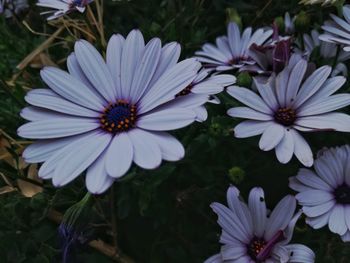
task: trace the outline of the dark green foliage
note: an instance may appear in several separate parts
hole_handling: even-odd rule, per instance
[[[108,193],[97,197],[94,208],[88,221],[92,230],[91,239],[98,237],[111,244],[113,239],[105,222],[112,219],[110,212],[115,211],[119,247],[137,262],[148,263],[185,263],[201,262],[219,250],[218,240],[220,229],[216,222],[216,217],[208,205],[215,201],[225,203],[226,190],[231,183],[237,185],[245,198],[252,187],[261,186],[265,190],[268,204],[272,207],[285,195],[292,192],[288,187],[288,177],[295,175],[301,165],[295,159],[287,165],[279,164],[273,152],[263,152],[258,149],[258,138],[235,139],[230,131],[239,121],[226,116],[226,110],[237,103],[224,92],[220,97],[222,105],[208,105],[209,117],[205,123],[196,123],[185,129],[175,132],[186,147],[186,157],[177,163],[163,163],[158,170],[148,171],[133,167],[126,176],[114,185],[114,201],[111,206]],[[240,0],[190,0],[123,0],[117,1],[105,0],[105,30],[108,37],[113,33],[127,34],[132,28],[140,28],[147,40],[155,36],[160,37],[163,42],[176,41],[181,43],[183,50],[182,57],[189,57],[207,41],[214,41],[215,37],[225,33],[228,19],[237,21],[241,20],[243,25],[262,26],[270,25],[274,19],[288,11],[293,15],[303,10],[302,16],[303,30],[308,31],[320,25],[331,11],[336,12],[336,8],[307,7],[299,6],[296,1],[274,0],[267,6],[268,1]],[[86,191],[83,178],[81,177],[62,189],[54,189],[49,181],[44,182],[44,191],[31,198],[25,198],[18,191],[0,195],[0,263],[37,263],[60,262],[60,246],[56,224],[47,218],[49,207],[63,212],[82,198]],[[44,37],[35,35],[13,21],[0,18],[0,128],[16,139],[16,129],[23,122],[18,114],[24,103],[23,98],[27,87],[42,87],[38,69],[30,69],[17,80],[15,87],[9,87],[2,82],[10,80],[16,72],[16,65],[29,53],[44,41]],[[307,245],[317,253],[316,262],[333,263],[349,262],[350,247],[326,229],[318,231],[310,229],[300,220],[293,240]],[[315,153],[323,147],[341,145],[349,142],[350,136],[343,133],[325,133],[305,135]],[[79,262],[114,262],[93,249],[84,246],[76,248]],[[56,29],[46,26],[43,18],[38,17],[39,8],[33,6],[26,18],[35,30],[52,33]],[[72,50],[73,40],[67,37],[67,43],[49,49],[50,56],[56,59],[62,59]],[[24,176],[15,167],[0,159],[0,170],[15,186],[17,177]],[[9,149],[15,161],[19,157],[14,145]],[[245,75],[240,78],[245,83],[251,82]],[[0,176],[0,187],[7,185]],[[348,84],[342,89],[349,91]]]

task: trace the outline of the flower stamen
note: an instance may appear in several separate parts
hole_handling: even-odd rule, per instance
[[[129,103],[125,100],[117,100],[117,102],[110,104],[105,108],[103,113],[100,118],[101,128],[104,130],[114,134],[119,132],[126,131],[134,127],[136,122],[137,113],[137,109],[135,105]]]
[[[295,110],[290,108],[279,108],[275,113],[274,117],[277,122],[285,126],[289,126],[293,125],[297,117],[296,114]]]

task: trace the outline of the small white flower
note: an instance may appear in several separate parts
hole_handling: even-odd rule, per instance
[[[239,193],[238,189],[234,187],[230,187],[227,192],[227,199],[228,207],[218,203],[214,203],[210,206],[218,216],[218,223],[222,229],[220,238],[221,248],[220,253],[209,258],[203,263],[223,263],[227,262],[238,263],[281,263],[292,262],[313,263],[315,255],[312,250],[305,246],[300,244],[289,244],[292,238],[295,225],[302,212],[295,213],[296,207],[296,201],[294,197],[290,195],[283,198],[272,211],[269,216],[266,206],[264,193],[261,188],[254,188],[250,191],[248,205],[239,199]]]
[[[217,71],[224,71],[242,67],[243,65],[250,64],[255,64],[255,62],[249,55],[249,49],[252,44],[261,45],[267,41],[272,34],[272,30],[258,29],[252,35],[252,28],[250,27],[245,29],[241,36],[239,27],[236,23],[230,22],[227,28],[227,36],[221,36],[216,39],[216,46],[212,44],[207,44],[203,45],[202,50],[195,52],[199,60],[207,68],[214,69]]]
[[[303,211],[307,217],[306,222],[316,230],[328,224],[329,229],[334,233],[339,234],[344,242],[350,242],[350,152],[350,147],[347,145],[340,147],[327,149],[320,152],[319,157],[315,160],[314,167],[315,171],[307,169],[300,169],[297,177],[291,177],[289,186],[299,193],[295,196],[301,206],[303,206]]]
[[[277,159],[282,163],[288,163],[294,154],[304,166],[312,166],[313,162],[313,154],[308,144],[299,132],[334,131],[350,132],[350,115],[333,111],[344,107],[350,104],[350,94],[343,94],[331,95],[335,92],[345,83],[345,78],[341,76],[329,78],[331,71],[331,67],[325,66],[318,69],[305,79],[307,67],[307,63],[303,58],[297,62],[288,66],[276,76],[273,74],[267,82],[259,82],[255,77],[254,80],[258,94],[246,88],[234,87],[229,87],[227,90],[230,95],[249,107],[236,107],[228,110],[228,115],[238,118],[250,119],[241,123],[234,128],[235,137],[240,138],[244,138],[262,134],[259,144],[261,150],[268,151],[275,148]],[[291,61],[295,60],[292,55]]]
[[[37,6],[45,7],[53,9],[53,10],[48,11],[40,13],[43,15],[52,14],[46,19],[48,20],[52,20],[57,18],[74,11],[78,11],[82,14],[85,10],[87,5],[94,1],[92,0],[39,0],[37,4]]]

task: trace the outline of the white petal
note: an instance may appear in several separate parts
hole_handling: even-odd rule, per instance
[[[124,44],[123,49],[121,61],[121,89],[123,98],[127,99],[131,99],[130,94],[132,81],[135,73],[135,70],[139,62],[139,60],[144,49],[144,40],[142,34],[139,30],[132,30],[128,35]]]
[[[325,226],[329,222],[330,212],[317,217],[311,218],[306,218],[306,223],[311,226],[311,227],[315,229],[319,229]]]
[[[269,240],[278,232],[276,231],[282,230],[282,231],[287,227],[291,220],[294,214],[296,206],[296,201],[294,197],[290,195],[288,195],[281,200],[274,209],[271,214],[267,221],[266,230],[264,236],[265,240]]]
[[[237,138],[245,138],[254,136],[262,134],[265,130],[268,127],[274,123],[275,122],[267,121],[253,121],[247,120],[249,121],[244,121],[237,125],[234,129],[234,136]]]
[[[142,55],[141,56],[137,66],[136,66],[130,92],[130,97],[135,104],[148,88],[148,86],[154,74],[160,57],[161,51],[161,42],[159,38],[154,38],[147,44]]]
[[[320,89],[327,79],[331,72],[331,67],[327,66],[323,66],[312,73],[312,75],[304,82],[297,95],[295,100],[294,101],[293,106],[296,108],[303,104],[303,103]]]
[[[313,164],[313,154],[311,149],[309,145],[303,137],[296,130],[292,129],[290,131],[291,135],[292,133],[294,144],[294,153],[295,155],[301,163],[307,167],[311,167]]]
[[[118,98],[123,98],[121,83],[121,61],[123,46],[125,41],[124,37],[119,34],[114,34],[110,39],[108,43],[106,54],[106,63],[112,76],[115,85]]]
[[[185,154],[185,150],[183,146],[176,138],[169,134],[165,132],[153,132],[149,134],[152,135],[154,139],[157,143],[160,148],[162,156],[162,159],[169,161],[177,161],[183,158]]]
[[[237,86],[227,87],[227,92],[233,97],[244,104],[258,111],[271,115],[272,111],[266,104],[257,94],[252,91],[245,88],[235,87]]]
[[[247,249],[243,244],[240,246],[228,244],[221,247],[221,255],[223,260],[228,261],[238,259],[247,254]]]
[[[105,164],[105,168],[108,175],[114,178],[118,178],[124,175],[129,169],[132,163],[133,155],[133,145],[128,135],[129,134],[125,132],[121,132],[123,133],[116,134],[112,140],[112,141],[108,148],[106,156]]]
[[[345,222],[344,206],[342,205],[336,205],[333,209],[330,214],[329,223],[329,229],[334,233],[341,235],[345,234],[347,230],[347,226]]]
[[[292,135],[290,131],[290,129],[285,129],[285,133],[283,138],[279,144],[275,147],[275,150],[278,161],[284,164],[289,162],[291,159],[293,155],[294,151],[294,140]]]
[[[136,164],[141,167],[145,169],[154,169],[158,167],[161,163],[162,157],[161,151],[159,146],[152,136],[147,132],[140,129],[134,129],[130,131],[129,130],[128,135],[133,145],[133,159]]]
[[[192,110],[188,109],[164,109],[166,110],[154,111],[151,113],[141,116],[137,121],[137,127],[148,130],[158,131],[162,131],[178,129],[186,126],[195,121],[196,115]]]
[[[109,102],[115,102],[117,95],[116,88],[112,77],[110,72],[104,60],[97,50],[88,42],[84,40],[80,40],[75,43],[74,49],[78,62],[86,76],[98,92]]]
[[[285,129],[283,126],[274,123],[267,128],[265,130],[263,134],[260,139],[259,144],[260,149],[264,151],[268,151],[274,148],[280,143],[282,139],[285,135]]]
[[[106,151],[104,151],[97,159],[87,170],[86,177],[86,186],[89,192],[93,194],[101,194],[107,190],[113,183],[114,182],[113,178],[109,177],[106,171],[105,167],[106,155]]]
[[[140,105],[138,109],[140,113],[144,113],[149,111],[164,103],[174,99],[176,94],[177,94],[189,85],[195,78],[200,67],[200,63],[193,59],[186,59],[170,68],[156,81],[153,86],[149,88],[140,101]]]
[[[296,195],[296,199],[297,199],[300,205],[306,205],[310,206],[319,205],[326,202],[333,200],[334,198],[333,194],[329,192],[320,190],[308,190],[310,191],[305,191],[300,193]]]
[[[265,200],[264,192],[261,188],[255,187],[250,191],[248,204],[252,215],[253,223],[256,236],[261,237],[262,237],[265,230],[265,226],[267,219],[267,212]]]
[[[268,121],[273,120],[273,117],[264,113],[259,112],[247,107],[234,107],[236,108],[232,108],[227,111],[227,114],[232,117],[243,118],[251,119],[253,120]]]
[[[25,100],[32,105],[44,108],[63,113],[71,115],[87,117],[97,117],[101,114],[99,112],[91,110],[85,107],[79,105],[75,103],[69,101],[63,98],[56,93],[48,89],[33,89],[25,95]]]
[[[290,257],[288,262],[293,263],[314,263],[315,261],[315,255],[313,251],[309,248],[303,245],[299,244],[290,244],[285,246],[289,252]]]
[[[335,205],[336,204],[335,200],[332,200],[318,205],[312,206],[304,206],[303,209],[302,209],[306,216],[311,217],[317,217],[329,212]]]
[[[54,172],[53,179],[53,184],[58,187],[66,184],[73,180],[78,176],[92,164],[106,148],[109,143],[112,135],[100,132],[95,134],[95,136],[78,147],[69,152],[66,152],[66,154],[59,163],[56,168]]]
[[[53,118],[46,120],[36,121],[25,124],[18,128],[17,132],[19,136],[26,138],[35,139],[45,139],[65,137],[78,134],[84,133],[98,128],[100,125],[97,121],[93,119],[68,117]]]
[[[93,92],[91,91],[89,87],[85,85],[82,81],[80,81],[66,72],[56,68],[52,67],[45,67],[40,73],[42,78],[47,85],[57,93],[66,99],[72,102],[80,105],[90,109],[99,111],[103,110],[106,103],[107,102],[103,100]]]

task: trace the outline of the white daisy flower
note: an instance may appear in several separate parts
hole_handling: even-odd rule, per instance
[[[182,128],[194,122],[196,118],[195,109],[204,104],[208,99],[208,95],[199,94],[184,96],[175,100],[175,96],[196,79],[201,64],[193,58],[179,62],[180,48],[178,43],[171,43],[161,47],[161,40],[155,37],[145,45],[143,36],[137,29],[130,32],[126,39],[120,35],[115,35],[110,39],[107,49],[106,62],[94,47],[86,41],[80,40],[75,45],[75,52],[68,59],[68,73],[57,68],[50,67],[44,68],[41,72],[42,79],[50,89],[35,89],[29,92],[24,99],[33,106],[25,108],[21,113],[22,117],[30,121],[17,129],[20,137],[39,140],[25,149],[23,156],[28,163],[37,163],[44,162],[39,171],[39,177],[52,180],[55,186],[62,186],[70,182],[87,169],[86,184],[89,191],[93,193],[102,193],[112,184],[114,179],[119,178],[127,172],[133,162],[144,169],[153,169],[158,167],[162,160],[176,161],[184,157],[184,149],[181,143],[166,131]]]
[[[295,196],[301,206],[303,206],[302,210],[307,217],[306,222],[316,230],[327,225],[332,232],[340,235],[344,242],[350,242],[350,171],[349,167],[350,161],[350,147],[348,145],[340,147],[327,149],[320,152],[318,157],[315,161],[314,166],[315,170],[301,169],[296,177],[291,177],[289,186],[299,193]]]
[[[263,29],[258,29],[253,33],[251,27],[245,29],[241,36],[239,27],[236,23],[230,22],[227,28],[227,36],[221,36],[216,39],[216,46],[212,44],[207,44],[203,45],[202,50],[196,52],[199,61],[203,63],[204,67],[218,71],[224,71],[242,67],[243,65],[250,64],[255,64],[255,62],[249,55],[249,49],[252,44],[261,45],[267,41],[272,34],[272,29],[265,30]]]
[[[38,0],[37,5],[36,3],[37,6],[46,7],[54,10],[42,12],[41,15],[45,15],[50,14],[50,16],[46,18],[48,19],[46,20],[52,20],[58,18],[74,11],[78,11],[82,14],[85,10],[87,5],[94,1],[92,0]]]
[[[218,203],[214,203],[210,206],[218,216],[218,224],[222,227],[222,232],[220,238],[221,248],[220,253],[209,258],[203,263],[223,263],[227,262],[238,263],[274,263],[297,262],[310,263],[314,262],[315,255],[312,250],[305,246],[300,244],[289,244],[292,238],[295,225],[302,212],[295,213],[296,207],[296,201],[294,197],[290,195],[283,198],[269,215],[266,206],[264,193],[261,188],[254,188],[250,191],[248,205],[239,199],[239,193],[238,189],[234,187],[230,187],[227,192],[227,199],[228,207]]]
[[[315,71],[305,79],[307,63],[303,58],[299,62],[292,66],[288,66],[276,76],[273,74],[267,82],[260,82],[254,79],[258,94],[246,88],[234,87],[227,88],[227,93],[248,107],[236,107],[228,110],[228,114],[232,117],[250,119],[241,123],[234,128],[234,133],[236,138],[244,138],[262,134],[259,143],[260,150],[268,151],[275,148],[277,159],[282,163],[288,163],[294,154],[304,166],[312,166],[313,162],[313,155],[309,145],[299,132],[332,131],[350,132],[350,116],[343,113],[333,112],[350,104],[350,94],[343,94],[331,95],[335,92],[345,83],[345,78],[340,76],[328,78],[331,72],[331,67],[327,66],[323,66]]]
[[[320,36],[320,39],[327,42],[333,43],[340,44],[344,46],[343,49],[348,52],[350,51],[350,5],[345,5],[343,8],[343,15],[345,19],[342,19],[335,15],[331,14],[330,15],[333,20],[334,21],[326,21],[322,28],[325,32],[325,33]]]

